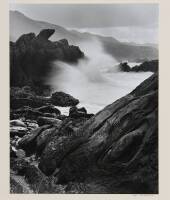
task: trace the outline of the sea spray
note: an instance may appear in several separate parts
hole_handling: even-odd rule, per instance
[[[125,95],[132,90],[141,82],[148,77],[152,73],[130,73],[120,72],[118,68],[118,62],[111,56],[105,52],[100,42],[96,40],[93,41],[79,44],[80,49],[84,52],[86,58],[78,60],[80,61],[76,64],[70,64],[59,61],[53,62],[53,70],[49,79],[48,83],[51,84],[55,91],[62,91],[72,95],[80,100],[80,106],[85,106],[89,112],[95,113],[110,103]]]

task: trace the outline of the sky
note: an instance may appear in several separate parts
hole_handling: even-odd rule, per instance
[[[146,42],[157,43],[158,33],[158,14],[159,16],[158,8],[158,4],[134,4],[129,4],[10,4],[10,10],[17,10],[29,17],[36,20],[45,21],[62,26],[68,28],[74,28],[81,31],[87,31],[104,35],[109,36],[117,36],[125,41],[127,36],[132,38],[136,37],[139,43],[142,36],[147,37]]]

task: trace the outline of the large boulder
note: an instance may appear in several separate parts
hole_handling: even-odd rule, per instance
[[[78,104],[79,102],[79,100],[75,98],[70,95],[63,92],[56,92],[54,93],[53,93],[51,97],[51,101],[54,105],[59,106],[65,107],[70,106],[74,106]]]

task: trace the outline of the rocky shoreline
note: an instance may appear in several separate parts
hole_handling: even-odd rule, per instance
[[[158,75],[156,73],[142,83],[134,90],[129,94],[119,99],[106,107],[95,115],[87,113],[86,108],[76,108],[79,101],[70,95],[62,92],[57,92],[48,97],[37,95],[29,86],[21,87],[11,87],[10,94],[10,188],[10,193],[123,193],[158,193],[158,90]],[[70,106],[69,116],[62,115],[60,111],[56,106]]]
[[[87,112],[86,107],[78,108],[79,100],[70,95],[61,91],[57,91],[51,94],[51,87],[47,85],[45,80],[51,71],[51,63],[56,60],[71,63],[77,63],[79,59],[85,58],[84,53],[76,46],[70,45],[66,39],[53,42],[48,39],[53,34],[55,30],[51,29],[44,29],[37,35],[31,33],[22,35],[16,42],[10,42],[10,193],[111,193],[115,194],[136,193],[158,193],[158,81],[158,61],[144,63],[140,66],[136,67],[134,71],[145,71],[149,65],[149,70],[155,72],[151,77],[147,79],[129,94],[119,99],[106,107],[95,115]],[[58,107],[69,107],[69,115],[63,115]],[[127,65],[120,65],[122,71],[130,70]]]

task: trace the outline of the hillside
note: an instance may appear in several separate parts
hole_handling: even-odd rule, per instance
[[[23,34],[32,32],[36,34],[37,34],[43,29],[55,29],[55,33],[51,38],[52,42],[53,41],[59,40],[65,38],[69,41],[70,44],[79,45],[81,48],[81,42],[97,40],[99,40],[102,44],[106,51],[120,62],[126,60],[131,61],[144,60],[148,60],[157,59],[158,57],[158,50],[151,45],[151,46],[143,45],[145,46],[130,43],[126,43],[120,42],[114,38],[112,37],[106,37],[89,33],[81,33],[75,30],[67,30],[66,28],[46,22],[39,21],[33,20],[29,18],[23,14],[17,11],[10,11],[10,39],[11,41],[15,41]]]

